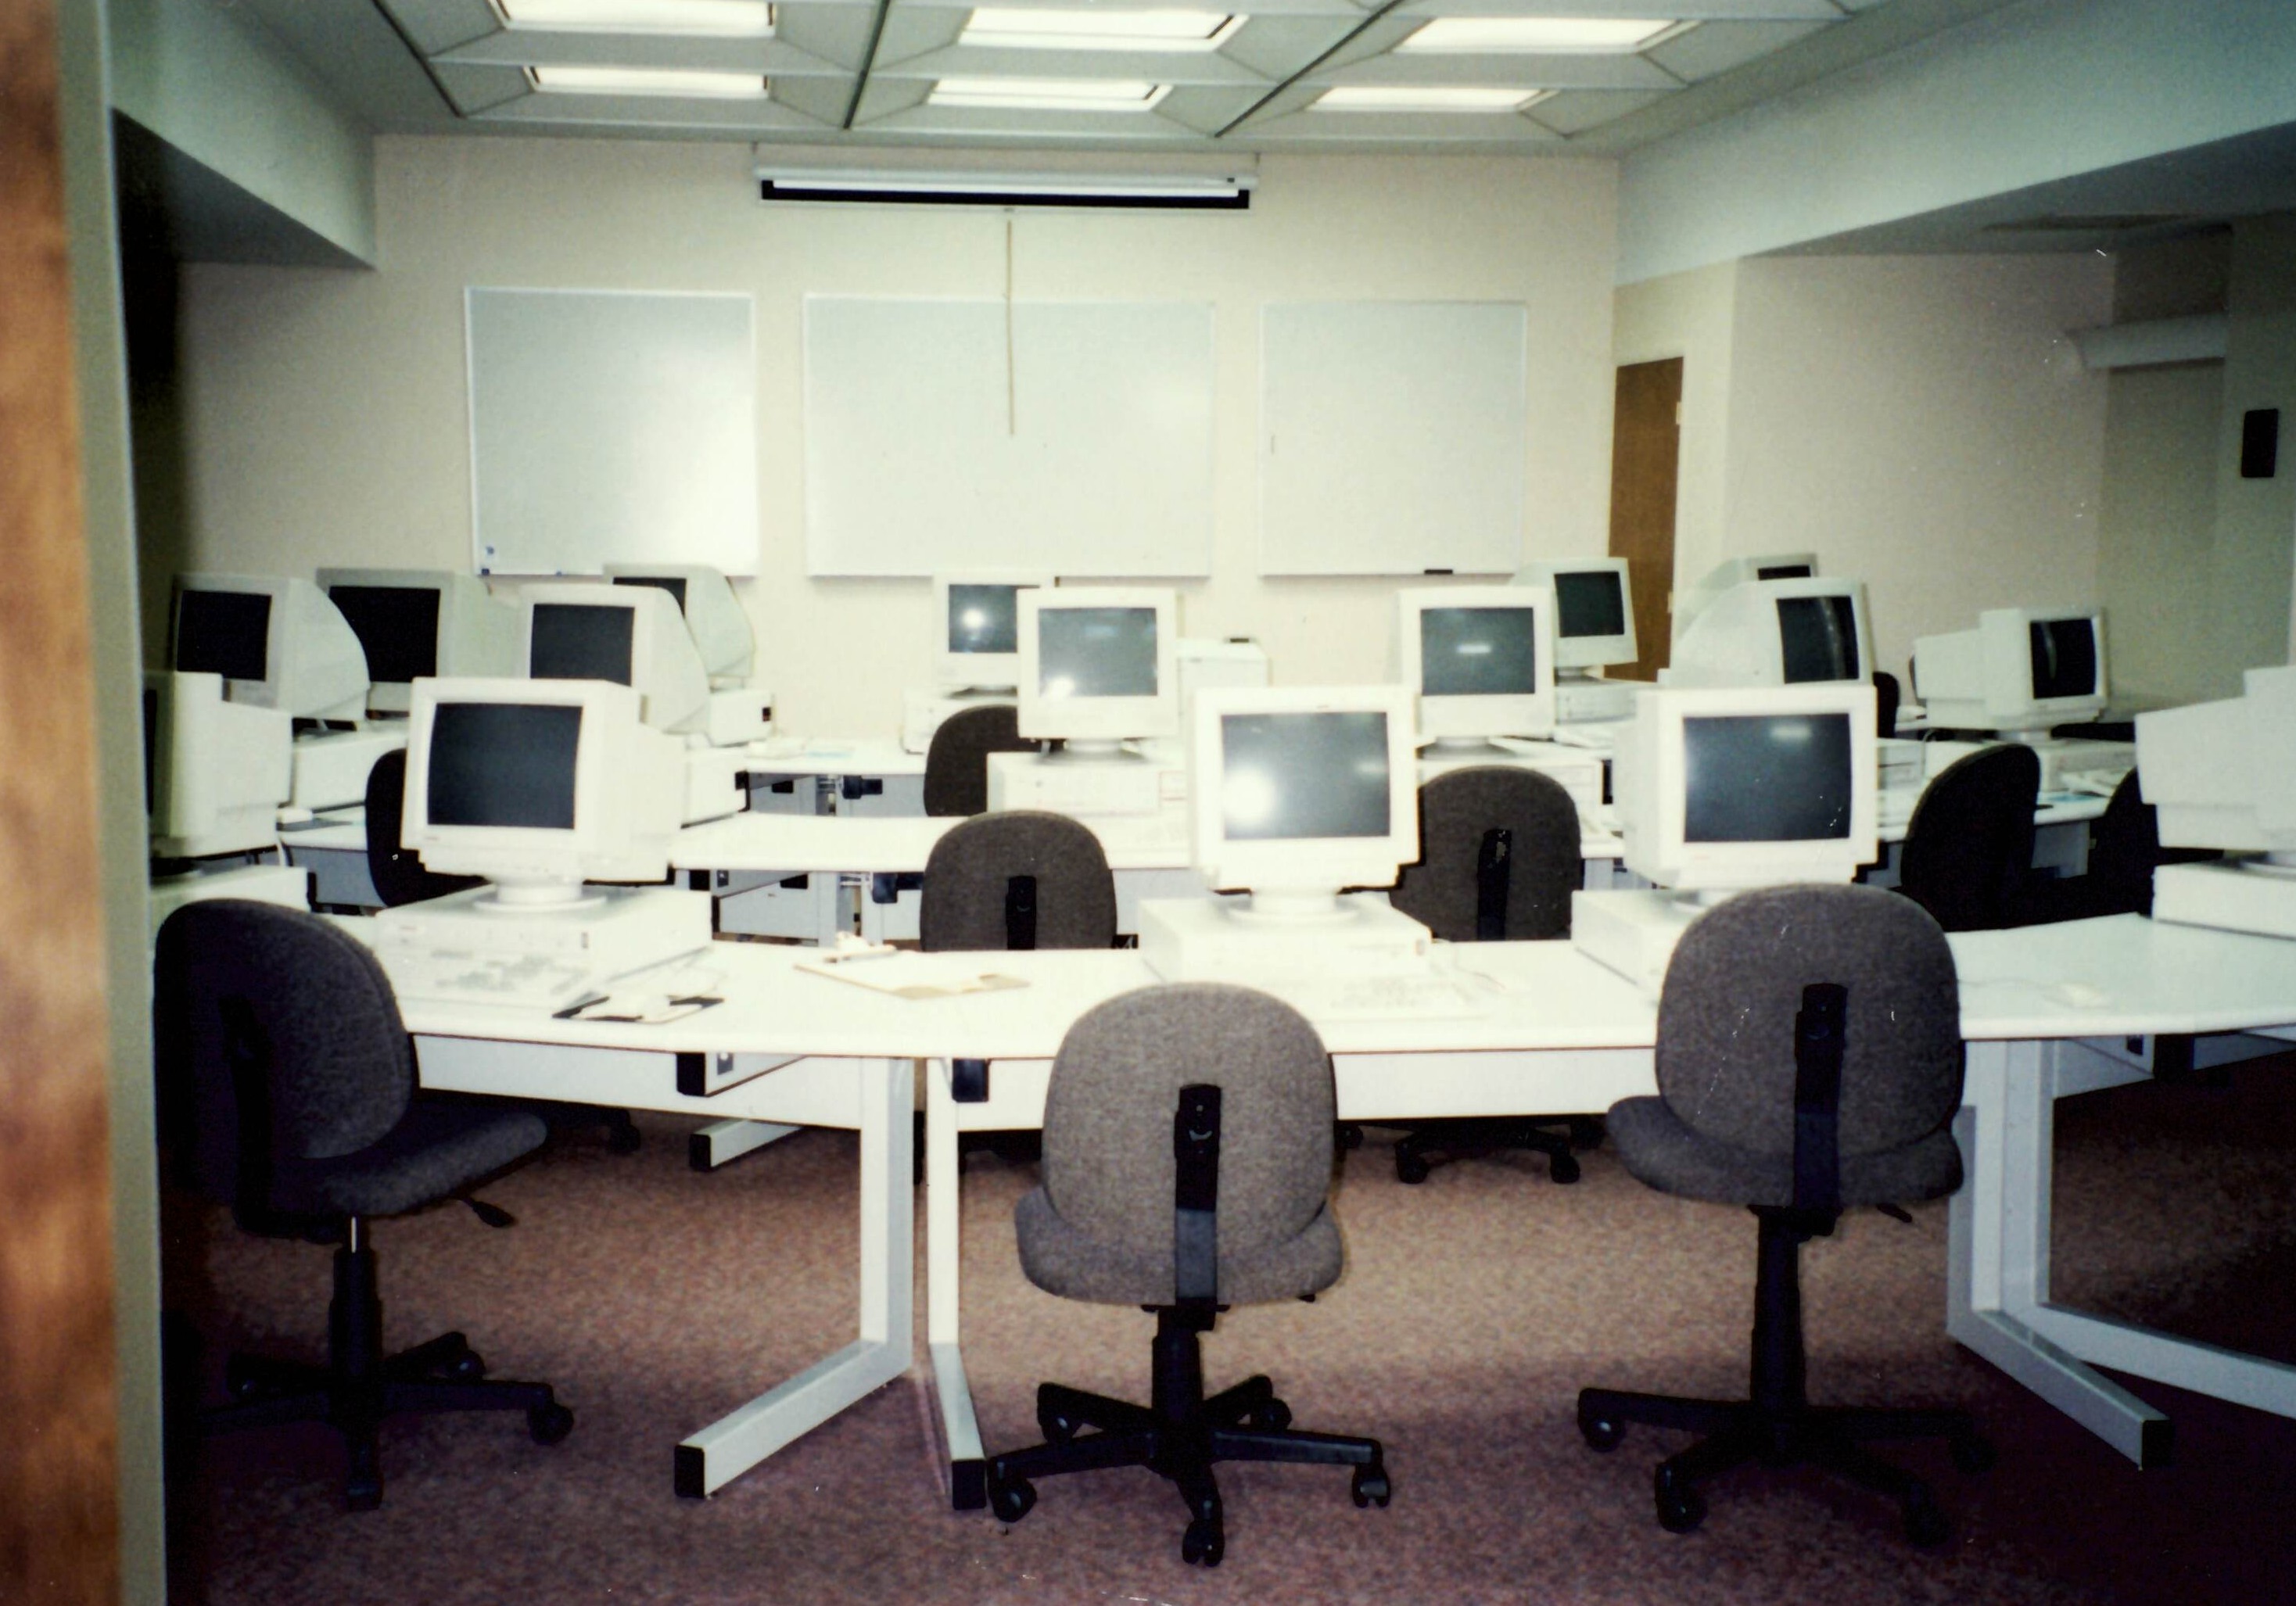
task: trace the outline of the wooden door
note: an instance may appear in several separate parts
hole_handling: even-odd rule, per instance
[[[1669,660],[1680,405],[1684,364],[1680,357],[1620,366],[1616,373],[1610,554],[1629,561],[1639,657],[1632,667],[1612,667],[1610,676],[1649,681]]]
[[[104,941],[97,837],[94,717],[70,271],[62,158],[56,19],[53,0],[0,4],[0,521],[7,553],[0,569],[0,974],[8,1009],[0,1056],[0,1602],[114,1602],[119,1594]]]

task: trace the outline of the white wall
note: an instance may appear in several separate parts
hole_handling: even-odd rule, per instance
[[[378,142],[379,273],[193,266],[184,271],[182,332],[187,549],[197,566],[304,574],[324,563],[468,566],[470,502],[462,300],[465,284],[749,291],[758,299],[761,577],[742,590],[759,638],[758,673],[778,693],[787,729],[892,733],[903,687],[925,676],[928,596],[922,581],[812,581],[803,573],[800,337],[805,293],[998,296],[1004,286],[1006,217],[952,209],[766,207],[756,201],[747,147],[642,143],[385,139]],[[1255,572],[1259,309],[1269,300],[1410,299],[1521,300],[1530,310],[1528,556],[1599,553],[1606,546],[1614,170],[1606,163],[1489,159],[1267,158],[1249,214],[1025,213],[1013,219],[1013,283],[1020,298],[1212,300],[1216,305],[1217,440],[1213,576],[1185,588],[1184,626],[1192,635],[1256,634],[1286,684],[1382,679],[1392,632],[1391,580],[1262,581]]]
[[[1675,543],[1677,589],[1694,582],[1726,554],[1728,449],[1737,288],[1741,264],[1730,262],[1621,287],[1618,294],[1614,330],[1614,359],[1620,366],[1674,357],[1684,359],[1678,444]]]

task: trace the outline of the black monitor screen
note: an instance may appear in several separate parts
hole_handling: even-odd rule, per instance
[[[1622,635],[1626,629],[1626,606],[1622,578],[1616,570],[1598,570],[1557,573],[1553,578],[1558,613],[1557,634],[1562,637],[1603,637]]]
[[[1538,612],[1531,607],[1427,608],[1421,612],[1421,692],[1427,695],[1516,695],[1536,691]]]
[[[1788,684],[1861,680],[1863,674],[1857,638],[1854,601],[1850,595],[1840,594],[1779,598],[1776,602],[1784,683]]]
[[[175,668],[178,672],[218,674],[228,680],[261,681],[267,679],[267,634],[273,599],[267,594],[188,589],[180,594],[176,623]]]
[[[614,578],[612,583],[618,586],[651,586],[666,592],[676,601],[682,613],[685,610],[687,581],[684,576],[619,576]]]
[[[436,675],[440,593],[432,587],[338,585],[329,588],[330,598],[349,623],[364,651],[370,682],[398,684]]]
[[[1390,828],[1387,718],[1382,712],[1301,712],[1221,716],[1224,836],[1230,840],[1384,837]]]
[[[2098,686],[2096,643],[2092,619],[2082,618],[2029,623],[2032,694],[2035,700],[2095,696]]]
[[[627,685],[632,684],[633,640],[636,613],[632,608],[579,604],[538,603],[533,608],[529,672],[533,678],[600,679]]]
[[[1805,561],[1757,566],[1756,580],[1762,581],[1812,578],[1812,567]]]
[[[426,807],[431,825],[572,829],[576,821],[577,760],[583,710],[573,705],[443,702],[436,707],[430,744]]]
[[[1684,719],[1685,840],[1693,843],[1844,840],[1849,835],[1853,780],[1849,714],[1691,717]]]
[[[1039,690],[1047,698],[1084,697],[1151,697],[1158,694],[1156,613],[1153,608],[1112,607],[1043,609],[1038,617]]]
[[[1017,652],[1017,598],[1021,586],[997,584],[953,584],[949,586],[947,631],[947,651],[959,654],[985,653],[1007,654]]]

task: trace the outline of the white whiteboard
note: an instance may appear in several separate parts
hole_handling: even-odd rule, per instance
[[[1262,310],[1259,571],[1265,575],[1417,574],[1434,568],[1461,573],[1511,573],[1520,563],[1526,496],[1527,427],[1527,310],[1521,303],[1380,303],[1272,304]]]
[[[466,298],[476,572],[504,574],[596,573],[608,560],[652,560],[707,563],[730,575],[754,575],[759,567],[753,304],[750,296],[469,288]]]
[[[805,447],[808,571],[816,576],[922,576],[960,567],[1047,569],[1064,576],[1193,577],[1210,573],[1213,513],[1213,312],[1210,303],[1013,302],[1009,367],[1004,301],[808,296],[805,302]]]

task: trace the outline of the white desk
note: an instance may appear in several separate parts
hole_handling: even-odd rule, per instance
[[[752,778],[752,807],[766,811],[806,815],[819,812],[862,817],[922,815],[923,756],[906,750],[893,738],[775,738],[749,745],[747,772]]]

